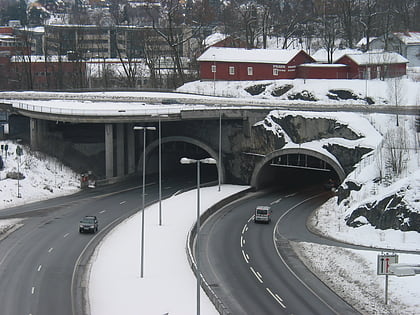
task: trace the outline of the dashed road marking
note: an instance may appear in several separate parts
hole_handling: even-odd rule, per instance
[[[283,301],[278,295],[273,293],[269,288],[266,288],[266,289],[275,300],[284,308],[286,308],[286,306],[281,302]]]
[[[247,263],[249,263],[249,257],[242,249],[242,252],[244,259],[246,262]]]
[[[262,282],[263,284],[262,276],[253,269],[253,267],[250,267],[250,269],[255,276],[261,284]]]
[[[120,204],[121,205],[126,203],[126,201],[121,201]]]
[[[247,224],[245,224],[242,231],[242,234],[244,234],[247,230],[248,229]]]
[[[65,238],[71,233],[67,233],[63,236]]]
[[[106,212],[106,210],[103,210],[98,213],[101,214],[102,214]]]
[[[37,270],[39,273],[42,268],[42,265],[39,265]]]
[[[273,205],[278,203],[283,199],[281,198],[278,199],[270,203],[270,205]]]
[[[53,250],[52,246],[50,249],[49,247],[48,253],[51,253]]]
[[[32,296],[35,292],[35,287],[32,287],[31,290],[31,291]]]

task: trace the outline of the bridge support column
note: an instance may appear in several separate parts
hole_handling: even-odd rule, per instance
[[[46,137],[46,122],[42,120],[31,118],[30,121],[30,145],[32,149],[37,150],[42,146],[43,141]]]
[[[105,170],[106,178],[112,178],[114,174],[113,169],[114,162],[113,137],[113,124],[105,124]]]
[[[133,125],[131,124],[126,124],[127,145],[127,174],[131,174],[135,172],[135,145]]]
[[[116,125],[116,147],[117,153],[116,151],[117,165],[117,176],[122,176],[124,175],[125,165],[125,161],[124,156],[125,158],[124,146],[125,148],[124,141],[125,140],[124,133],[124,124],[120,123]]]

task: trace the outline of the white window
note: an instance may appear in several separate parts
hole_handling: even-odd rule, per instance
[[[247,72],[249,76],[252,76],[253,74],[253,67],[247,67]]]
[[[273,74],[274,76],[278,76],[278,69],[277,68],[273,68]]]
[[[229,75],[234,75],[235,73],[235,67],[233,66],[229,66]]]
[[[216,65],[212,65],[211,67],[211,71],[212,73],[216,73]]]

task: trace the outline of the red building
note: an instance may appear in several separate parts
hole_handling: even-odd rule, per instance
[[[314,59],[302,50],[280,50],[258,49],[228,48],[214,47],[210,47],[197,59],[200,64],[200,78],[203,80],[262,80],[285,79],[294,79],[297,75],[297,66],[304,63],[314,62]]]
[[[86,81],[86,63],[73,60],[69,60],[67,56],[50,56],[45,59],[45,56],[33,56],[15,56],[11,58],[9,75],[10,77],[10,82],[14,82],[14,85],[10,88],[22,89],[45,90],[58,89],[75,88],[83,86]]]
[[[348,70],[349,66],[342,64],[328,64],[311,63],[307,64],[302,64],[297,67],[298,72],[297,73],[297,78],[310,79],[348,79]]]
[[[360,52],[360,53],[347,54],[343,56],[336,61],[337,64],[344,64],[348,66],[348,79],[369,79],[393,77],[397,77],[405,75],[408,61],[407,59],[396,53],[392,52],[370,52],[364,53]]]

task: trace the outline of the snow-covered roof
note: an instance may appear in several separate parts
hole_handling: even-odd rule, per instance
[[[213,45],[227,38],[228,36],[228,35],[217,32],[207,36],[204,40],[204,47],[208,47]]]
[[[323,48],[318,50],[313,54],[310,56],[313,58],[318,62],[327,63],[328,61],[328,54],[326,49]],[[346,54],[356,53],[360,51],[353,49],[341,49],[339,50],[335,50],[333,53],[333,58],[332,62],[336,61]]]
[[[37,62],[45,62],[46,58],[44,55],[32,55],[30,56],[26,55],[24,56],[12,56],[11,58],[11,62],[22,62],[22,61],[34,63]],[[52,56],[47,56],[47,62],[67,62],[69,61],[67,56],[63,55],[62,56],[50,55]]]
[[[214,47],[210,47],[196,60],[201,61],[212,61],[235,62],[245,62],[268,63],[273,63],[286,64],[298,54],[301,50],[292,50],[270,49],[254,49],[236,48]]]
[[[356,47],[359,47],[366,46],[367,42],[367,38],[365,37],[363,37],[363,39],[362,37],[356,45]],[[378,37],[376,37],[372,36],[374,37],[369,37],[369,43],[370,43]]]
[[[407,59],[397,53],[393,52],[368,52],[364,53],[362,52],[356,53],[346,54],[346,56],[353,60],[353,61],[359,65],[367,65],[388,64],[393,64],[408,63]]]
[[[305,63],[298,66],[311,67],[330,67],[334,68],[343,67],[348,67],[348,65],[343,64],[339,64],[333,63],[335,64],[321,63]]]
[[[420,32],[395,32],[394,35],[406,45],[420,45]]]

